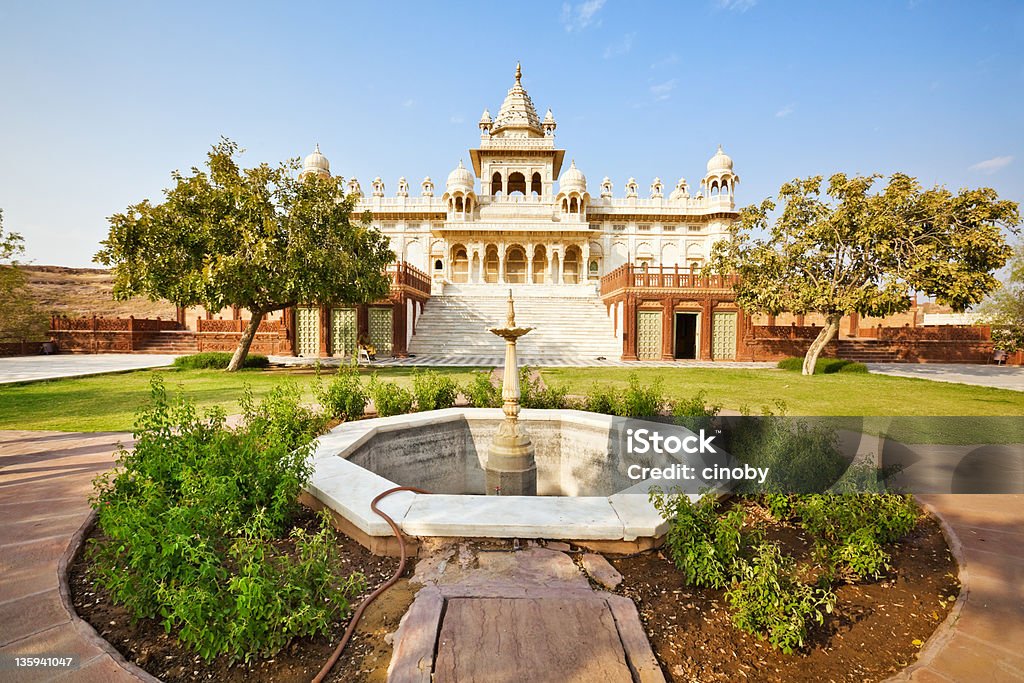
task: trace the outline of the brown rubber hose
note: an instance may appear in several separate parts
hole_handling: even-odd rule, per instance
[[[400,551],[400,563],[392,577],[369,595],[359,606],[355,612],[341,640],[328,660],[316,676],[312,679],[313,683],[322,683],[336,663],[354,633],[356,627],[364,611],[375,599],[398,581],[404,571],[407,559],[407,553],[404,539],[399,528],[392,518],[378,508],[377,504],[384,498],[394,493],[404,491],[425,494],[430,492],[413,487],[401,486],[386,490],[373,499],[370,506],[372,511],[381,517],[388,523],[399,543]]]

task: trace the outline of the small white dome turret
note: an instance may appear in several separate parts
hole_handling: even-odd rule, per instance
[[[733,169],[733,160],[723,152],[721,145],[719,145],[716,154],[707,162],[707,171],[709,174],[714,172],[727,171],[731,172]]]
[[[458,167],[449,174],[446,184],[446,189],[450,192],[455,190],[472,191],[474,187],[474,177],[472,173],[464,167],[462,161],[460,160]]]
[[[559,187],[561,192],[567,193],[575,190],[581,193],[586,193],[586,177],[575,165],[574,159],[570,167],[561,177],[559,181]]]
[[[326,177],[330,177],[330,167],[328,159],[320,152],[318,143],[316,144],[314,152],[305,157],[303,164],[303,169],[300,175],[314,174]]]

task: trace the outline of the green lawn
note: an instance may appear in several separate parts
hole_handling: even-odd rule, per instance
[[[231,374],[220,370],[183,370],[164,368],[122,373],[12,385],[0,385],[0,429],[22,429],[76,431],[129,431],[133,425],[135,412],[148,401],[150,381],[154,374],[162,374],[169,393],[183,392],[195,400],[199,406],[221,405],[230,414],[238,411],[238,399],[248,383],[256,396],[261,396],[280,382],[292,381],[301,387],[306,398],[313,401],[311,385],[315,378],[314,370],[307,368],[260,370],[246,370]],[[411,385],[412,368],[380,368],[379,377],[407,386]],[[457,382],[464,383],[469,377],[472,368],[437,368],[439,372],[452,376]],[[360,369],[361,373],[368,377],[371,371]],[[326,368],[325,374],[334,371]]]
[[[584,394],[594,382],[625,389],[630,374],[635,373],[644,384],[661,379],[665,395],[671,399],[690,398],[703,389],[707,402],[720,404],[727,411],[749,410],[753,414],[760,414],[765,406],[778,413],[775,400],[784,402],[786,414],[804,416],[851,416],[835,423],[840,426],[873,434],[886,433],[890,438],[907,443],[1020,443],[1024,440],[1024,396],[1024,392],[865,373],[840,373],[805,377],[799,373],[779,370],[753,370],[718,368],[546,368],[540,371],[546,383],[567,385],[571,394]],[[931,416],[959,416],[959,419],[926,419]],[[870,417],[866,421],[855,417]]]
[[[547,383],[566,384],[572,394],[584,395],[595,382],[624,388],[632,372],[646,383],[660,378],[668,398],[689,398],[702,389],[709,400],[733,411],[745,408],[756,414],[776,400],[784,402],[789,415],[826,416],[881,416],[860,429],[875,432],[896,426],[905,441],[986,442],[1019,442],[1024,420],[979,420],[972,434],[959,434],[974,421],[893,421],[892,416],[1024,416],[1024,392],[868,374],[836,374],[807,377],[788,371],[714,368],[545,368],[540,372]],[[201,406],[222,405],[229,413],[238,411],[237,399],[247,383],[258,396],[281,381],[295,381],[312,401],[313,369],[250,370],[231,374],[215,370],[150,370],[0,387],[0,429],[42,429],[76,431],[118,431],[131,429],[136,410],[147,401],[151,376],[159,371],[170,391],[183,391]],[[379,376],[408,386],[413,368],[380,368]],[[462,383],[469,378],[470,368],[437,368]]]

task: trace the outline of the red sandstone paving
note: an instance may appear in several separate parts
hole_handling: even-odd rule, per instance
[[[16,656],[75,656],[78,669],[25,669],[12,673],[7,669],[0,675],[11,681],[49,681],[53,680],[118,682],[138,680],[78,630],[59,596],[58,563],[70,540],[89,514],[88,498],[94,476],[111,468],[117,441],[129,438],[123,434],[76,434],[22,431],[0,433],[0,605],[0,658],[7,661]]]

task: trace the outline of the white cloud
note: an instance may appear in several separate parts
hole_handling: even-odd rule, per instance
[[[413,107],[416,103],[415,99],[409,99],[405,100],[401,105],[405,108],[409,108]]]
[[[623,36],[622,40],[612,45],[606,46],[604,53],[604,58],[607,59],[627,54],[631,51],[636,34],[634,31]]]
[[[677,87],[677,79],[672,79],[662,83],[651,85],[649,89],[651,94],[659,101],[668,99],[671,95],[672,91]]]
[[[459,115],[452,115],[448,121],[452,124],[462,124],[465,120],[463,116]]]
[[[567,32],[583,30],[592,25],[599,25],[600,23],[596,16],[607,0],[585,0],[576,4],[563,3],[562,8],[561,22]]]
[[[660,60],[653,62],[650,66],[651,70],[661,68],[667,66],[673,65],[679,62],[679,56],[675,53],[673,53]]]
[[[999,156],[979,162],[970,166],[968,170],[980,172],[986,174],[993,174],[1009,165],[1014,160],[1014,156]]]
[[[719,9],[743,13],[755,6],[759,0],[715,0],[715,3]]]
[[[775,115],[776,118],[783,118],[787,117],[795,111],[796,105],[794,104],[789,104],[784,107],[776,112]]]

